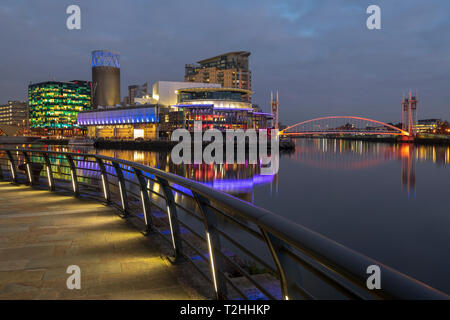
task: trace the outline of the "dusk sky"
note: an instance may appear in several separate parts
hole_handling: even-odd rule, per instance
[[[158,80],[183,81],[185,64],[227,52],[243,50],[251,52],[250,61],[252,73],[253,101],[268,112],[270,90],[280,90],[280,118],[283,123],[289,124],[325,115],[360,115],[383,121],[401,121],[400,100],[409,89],[418,92],[419,101],[418,118],[441,118],[450,120],[450,0],[388,0],[384,1],[346,0],[234,0],[223,1],[203,0],[127,0],[64,1],[60,0],[2,0],[0,6],[1,51],[0,80],[0,104],[11,100],[26,100],[28,83],[52,80],[91,80],[90,55],[92,50],[105,49],[121,52],[121,97],[127,96],[127,85],[147,83],[151,85]],[[381,7],[382,30],[368,30],[366,26],[366,8],[373,3]],[[66,25],[66,7],[75,3],[81,7],[81,30],[67,30]]]

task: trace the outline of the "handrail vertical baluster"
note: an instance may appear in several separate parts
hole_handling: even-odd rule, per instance
[[[72,156],[67,154],[66,153],[66,158],[69,164],[70,169],[71,173],[72,185],[74,194],[77,198],[79,195],[79,186],[77,176],[75,163]]]
[[[31,186],[35,185],[34,177],[32,173],[31,162],[29,156],[27,152],[23,151],[22,153],[24,157],[26,166],[26,173],[27,179],[30,185]]]
[[[220,254],[216,254],[216,250],[221,250],[221,243],[219,234],[216,230],[217,226],[217,219],[214,213],[205,204],[209,204],[209,200],[197,193],[193,192],[194,197],[203,216],[207,244],[209,252],[209,258],[214,288],[216,295],[216,299],[221,300],[227,298],[227,290],[226,281],[222,273],[224,269],[223,266],[223,260]]]
[[[48,154],[44,153],[43,155],[45,163],[46,163],[46,167],[48,182],[50,191],[54,191],[55,190],[55,186],[52,169],[50,160],[48,156]]]
[[[141,170],[134,168],[133,168],[140,186],[140,192],[142,205],[144,213],[145,224],[146,228],[145,233],[152,233],[152,222],[151,211],[150,202],[147,189],[147,184],[144,176],[143,175]]]
[[[174,196],[172,190],[169,186],[168,181],[162,178],[157,177],[158,183],[159,181],[161,185],[166,199],[167,212],[172,240],[173,247],[174,251],[174,255],[172,263],[179,263],[185,261],[185,260],[182,254],[182,243],[180,233],[180,229],[178,221],[177,206],[176,208]]]
[[[118,176],[119,190],[120,196],[123,214],[124,217],[128,216],[129,214],[128,198],[127,195],[126,186],[122,170],[119,164],[115,162],[111,162],[116,172],[117,178]]]
[[[297,294],[297,290],[294,289],[296,281],[300,282],[300,270],[296,264],[280,249],[283,245],[287,245],[286,243],[279,239],[269,232],[264,230],[265,229],[260,228],[273,259],[279,272],[280,281],[283,299],[286,300],[304,299],[304,296]]]
[[[102,182],[102,190],[104,194],[104,197],[107,203],[108,203],[111,201],[109,184],[108,177],[105,165],[102,159],[95,157],[97,163],[100,169],[101,176]]]

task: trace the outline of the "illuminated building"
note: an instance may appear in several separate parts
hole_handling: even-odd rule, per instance
[[[120,55],[117,53],[105,50],[92,51],[92,56],[91,63],[92,67],[93,97],[93,106],[95,110],[99,106],[113,106],[120,105]]]
[[[0,105],[0,124],[22,126],[26,126],[28,107],[27,102],[13,101],[8,101],[8,103],[4,105]]]
[[[44,134],[70,136],[77,133],[79,128],[77,124],[77,115],[79,112],[91,109],[91,82],[74,80],[70,82],[61,82],[51,81],[33,84],[28,86],[29,96],[30,130],[37,134]]]
[[[249,90],[232,88],[188,88],[177,90],[178,96],[178,103],[172,106],[175,110],[170,112],[169,117],[172,122],[169,126],[176,127],[184,127],[191,131],[194,125],[194,121],[202,121],[203,129],[213,128],[221,130],[230,129],[264,129],[268,127],[268,122],[273,118],[272,114],[261,112],[259,108],[255,108],[247,101],[247,97],[253,93]],[[172,112],[178,112],[171,117],[170,116]],[[180,119],[184,120],[181,126]]]
[[[432,133],[444,122],[440,119],[425,119],[423,120],[418,120],[418,122],[416,126],[416,132],[419,133]]]
[[[78,114],[78,125],[87,127],[87,136],[91,138],[120,139],[125,140],[132,140],[137,138],[150,139],[154,139],[158,137],[158,118],[159,107],[156,105],[145,105],[133,107],[112,107],[101,110],[100,109],[84,112]]]
[[[233,88],[237,88],[251,90],[251,72],[249,68],[249,60],[250,52],[242,51],[236,51],[223,54],[210,58],[199,61],[195,64],[187,64],[185,67],[185,81],[188,82],[215,83],[221,84],[222,87]],[[250,101],[250,96],[244,96],[245,100]]]

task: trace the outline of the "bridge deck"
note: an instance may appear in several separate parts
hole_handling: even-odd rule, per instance
[[[6,182],[0,182],[0,299],[193,299],[192,291],[180,284],[174,268],[162,258],[151,238],[145,237],[119,217],[114,210],[96,202],[78,199],[45,191],[36,190],[23,186],[16,186]],[[78,265],[81,270],[81,290],[67,290],[66,282],[69,275],[65,271],[69,265]]]

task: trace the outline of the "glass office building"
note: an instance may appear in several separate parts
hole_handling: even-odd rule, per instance
[[[92,105],[91,90],[92,92],[92,83],[87,81],[78,81],[64,82],[48,81],[29,85],[30,130],[37,134],[44,134],[68,136],[76,134],[80,129],[77,123],[77,116],[79,112],[90,110]]]

